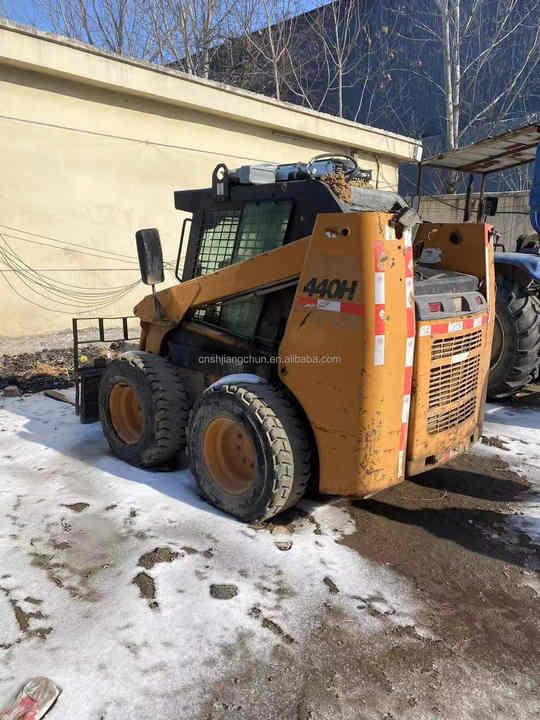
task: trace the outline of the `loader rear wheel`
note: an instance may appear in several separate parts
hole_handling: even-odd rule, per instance
[[[510,397],[531,381],[538,370],[540,343],[540,302],[538,298],[529,294],[517,283],[499,274],[497,278],[496,313],[488,388],[488,399],[498,400]]]
[[[188,397],[174,366],[159,356],[143,352],[128,352],[108,365],[100,382],[99,397],[99,410],[103,431],[114,454],[133,465],[141,467],[155,466],[169,462],[185,447],[185,433],[189,411]]]
[[[301,413],[284,389],[274,387],[265,383],[240,383],[215,386],[204,392],[193,408],[188,434],[188,450],[192,468],[201,494],[212,504],[244,521],[265,520],[287,509],[297,503],[306,490],[312,472],[312,451],[311,438]]]

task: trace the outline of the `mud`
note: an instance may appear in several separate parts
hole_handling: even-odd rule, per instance
[[[0,337],[0,353],[4,349],[4,354],[0,355],[0,391],[9,386],[15,387],[22,393],[32,393],[48,390],[61,390],[73,386],[73,353],[71,336],[67,339],[62,336],[60,341],[65,347],[56,346],[42,347],[35,351],[35,342],[29,342],[27,338],[15,339],[10,343]],[[133,343],[97,343],[81,346],[80,355],[81,365],[92,363],[96,358],[105,357],[109,359],[129,349],[136,349],[137,345]],[[33,348],[29,351],[19,352],[25,347]],[[47,336],[52,342],[56,342],[54,336]]]
[[[482,436],[481,440],[482,444],[484,444],[491,447],[495,447],[502,450],[509,450],[508,445],[500,438],[495,436],[489,437],[491,436]]]
[[[335,594],[339,593],[339,589],[335,583],[330,577],[326,576],[323,580],[324,583],[327,587],[330,593]]]
[[[516,512],[527,488],[527,481],[515,473],[499,458],[492,460],[468,456],[455,461],[450,467],[437,470],[378,495],[374,499],[351,503],[350,512],[358,531],[344,539],[344,543],[362,556],[387,565],[409,579],[420,592],[426,608],[421,621],[430,627],[434,640],[411,635],[412,645],[402,643],[390,652],[375,658],[366,648],[362,654],[385,678],[417,689],[409,695],[414,707],[431,707],[434,715],[444,714],[442,707],[450,705],[452,695],[459,683],[460,667],[469,666],[469,692],[490,688],[491,697],[482,699],[484,710],[474,717],[489,717],[489,707],[496,717],[533,717],[537,700],[530,690],[540,682],[540,627],[538,621],[538,594],[524,582],[524,575],[540,569],[538,550],[526,536],[510,529],[508,515]],[[451,717],[462,715],[454,708],[463,706],[466,700],[460,695],[455,698]],[[511,689],[520,700],[518,708],[505,697]],[[404,706],[393,702],[393,718],[402,716]]]
[[[141,597],[147,600],[150,607],[157,608],[159,604],[155,600],[156,592],[156,588],[154,580],[151,576],[144,572],[139,572],[133,579],[133,583],[138,587]]]
[[[78,503],[68,504],[62,504],[62,507],[64,507],[71,510],[76,513],[78,513],[82,512],[88,508],[89,507],[90,507],[88,503],[82,502],[76,502]]]
[[[43,624],[38,621],[46,621],[49,617],[40,610],[25,610],[21,604],[21,600],[17,600],[12,590],[0,585],[0,592],[4,594],[8,601],[20,632],[19,638],[12,643],[0,643],[0,648],[4,649],[8,649],[20,643],[35,637],[45,640],[52,631],[52,627]],[[34,605],[41,605],[43,601],[33,598],[27,597],[22,602]]]
[[[139,558],[138,565],[148,570],[152,569],[156,564],[165,562],[169,563],[175,560],[179,555],[179,553],[173,551],[167,547],[158,547],[153,550],[144,554]]]
[[[352,598],[358,614],[356,620],[338,608],[342,592],[330,576],[324,577],[329,599],[308,619],[301,643],[256,605],[248,612],[268,631],[269,660],[254,664],[245,650],[243,639],[223,650],[243,668],[243,674],[221,679],[209,688],[210,699],[200,715],[200,720],[250,720],[261,717],[284,720],[485,720],[493,719],[532,720],[539,716],[540,652],[539,596],[529,584],[539,569],[538,547],[510,525],[509,517],[520,512],[529,484],[499,456],[487,458],[471,455],[364,501],[332,500],[351,515],[357,530],[340,541],[361,558],[389,568],[408,581],[421,602],[415,624],[396,625],[392,594],[369,594],[360,586]],[[312,524],[314,534],[321,530],[305,511],[296,509],[272,521],[266,529],[255,527],[258,532],[289,532],[293,541],[297,529]],[[381,629],[375,636],[364,634],[366,616]]]
[[[211,596],[216,599],[227,600],[234,598],[238,595],[238,587],[233,584],[211,584],[209,590]]]
[[[294,638],[282,628],[280,624],[279,624],[262,613],[262,610],[257,606],[250,608],[249,615],[253,617],[260,619],[262,627],[268,630],[285,643],[291,645],[296,642]]]

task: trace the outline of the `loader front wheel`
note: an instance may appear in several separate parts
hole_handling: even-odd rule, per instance
[[[159,356],[143,352],[128,352],[111,362],[107,367],[100,382],[99,397],[99,410],[103,431],[114,454],[133,465],[141,467],[150,467],[170,462],[185,446],[185,433],[189,411],[188,397],[174,366]]]
[[[193,409],[188,434],[188,450],[192,469],[203,497],[222,510],[244,521],[265,520],[295,505],[306,490],[312,472],[312,455],[311,438],[300,410],[285,390],[263,383],[237,383],[211,387],[200,397]]]

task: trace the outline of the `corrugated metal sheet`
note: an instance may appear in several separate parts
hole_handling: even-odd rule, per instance
[[[442,153],[433,158],[423,161],[423,166],[441,167],[466,172],[490,173],[534,161],[536,149],[540,141],[540,123],[534,123],[511,131],[447,153]]]

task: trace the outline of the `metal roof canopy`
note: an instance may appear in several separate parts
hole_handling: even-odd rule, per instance
[[[422,166],[436,167],[448,169],[466,173],[479,173],[485,175],[528,163],[534,161],[537,147],[540,142],[540,123],[536,122],[491,138],[485,139],[465,147],[439,154],[434,157],[421,162]]]

